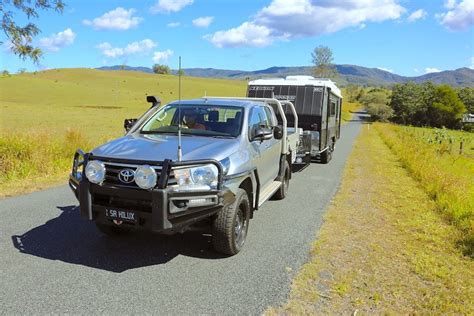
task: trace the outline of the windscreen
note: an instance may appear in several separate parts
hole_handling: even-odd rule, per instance
[[[242,127],[243,117],[243,108],[230,106],[208,105],[181,105],[180,111],[177,104],[172,104],[163,107],[147,121],[143,125],[140,132],[146,134],[177,134],[180,121],[182,135],[189,135],[204,136],[235,137],[239,135]]]

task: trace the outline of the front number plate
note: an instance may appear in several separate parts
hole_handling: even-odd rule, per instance
[[[134,211],[123,210],[106,208],[105,211],[105,216],[110,219],[116,220],[120,220],[135,223],[137,219],[136,214]]]

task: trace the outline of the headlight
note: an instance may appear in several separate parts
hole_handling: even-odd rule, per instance
[[[104,181],[105,177],[105,167],[104,163],[98,160],[93,160],[89,161],[86,167],[86,171],[85,171],[87,179],[91,182],[96,184],[100,184]]]
[[[144,166],[140,166],[136,169],[135,176],[135,181],[138,186],[143,189],[151,189],[155,187],[156,185],[157,180],[157,176],[155,170],[151,167],[147,165],[142,165]]]
[[[210,164],[191,168],[174,169],[174,174],[178,184],[176,188],[180,190],[206,190],[213,189],[217,188],[218,178],[218,168],[214,165]]]

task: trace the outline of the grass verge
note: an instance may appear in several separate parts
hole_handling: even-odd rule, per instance
[[[401,126],[390,124],[374,124],[376,129],[384,141],[413,177],[420,182],[424,189],[435,202],[438,210],[449,222],[461,229],[462,233],[458,243],[466,255],[474,257],[474,134],[465,132]],[[462,152],[460,145],[463,141]]]
[[[303,266],[293,282],[289,301],[280,307],[267,309],[267,314],[348,314],[356,312],[366,313],[425,314],[474,314],[474,263],[472,259],[463,255],[456,245],[460,232],[455,226],[447,224],[439,215],[436,204],[410,175],[399,160],[385,144],[376,130],[364,128],[345,167],[343,181],[340,190],[325,216],[325,222],[312,248],[309,262]]]

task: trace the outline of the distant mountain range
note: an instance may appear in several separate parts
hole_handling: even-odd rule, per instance
[[[339,77],[336,81],[339,85],[344,86],[348,84],[353,84],[369,86],[384,86],[411,81],[418,83],[429,81],[438,84],[448,84],[455,87],[474,87],[474,70],[469,68],[463,68],[427,74],[415,77],[408,77],[399,75],[376,68],[370,68],[353,65],[336,65]],[[183,69],[187,76],[213,78],[244,79],[248,78],[253,79],[268,77],[284,77],[290,75],[312,75],[312,67],[307,66],[305,67],[271,67],[266,69],[254,71],[248,71],[230,70],[207,68],[191,68]],[[153,73],[152,69],[147,67],[141,67],[121,66],[117,66],[101,67],[96,69],[105,70],[123,70]],[[174,69],[173,73],[178,73]]]

